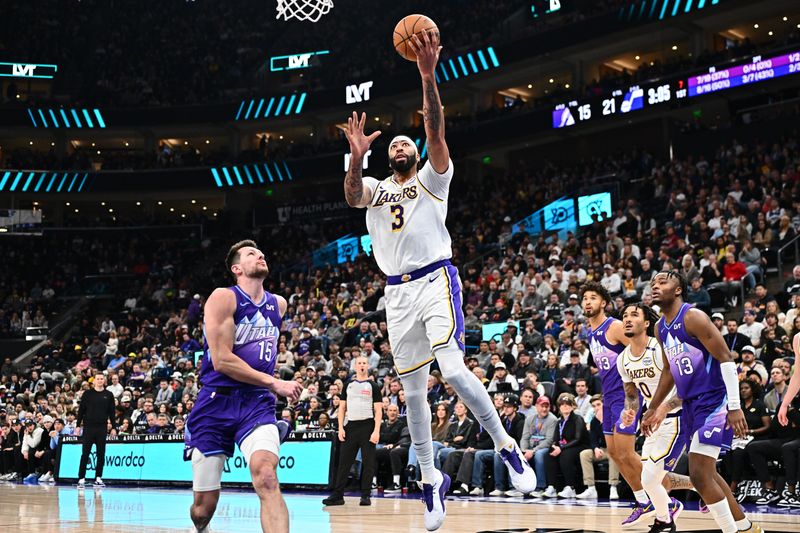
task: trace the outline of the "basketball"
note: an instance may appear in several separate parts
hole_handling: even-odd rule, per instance
[[[416,61],[416,55],[413,51],[408,42],[412,35],[416,35],[421,36],[423,31],[432,29],[438,34],[438,28],[434,21],[425,15],[417,14],[413,14],[405,17],[399,21],[395,27],[393,37],[394,46],[397,52],[405,59],[411,61]]]

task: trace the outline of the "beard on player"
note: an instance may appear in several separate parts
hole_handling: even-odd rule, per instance
[[[266,279],[269,273],[269,269],[265,262],[256,262],[255,264],[246,266],[244,269],[244,275],[247,277],[257,279]]]
[[[407,154],[401,152],[394,155],[394,158],[390,158],[389,163],[391,169],[395,172],[402,174],[406,173],[416,166],[417,162],[416,155],[415,153]]]

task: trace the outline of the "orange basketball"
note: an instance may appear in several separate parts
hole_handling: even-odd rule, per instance
[[[429,17],[419,14],[413,14],[405,17],[399,21],[394,30],[393,39],[395,49],[402,57],[410,61],[416,61],[416,55],[408,44],[409,39],[416,34],[419,38],[424,30],[432,30],[438,35],[439,31],[437,26]]]

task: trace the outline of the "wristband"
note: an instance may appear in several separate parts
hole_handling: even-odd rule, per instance
[[[739,384],[735,362],[729,361],[720,364],[721,375],[726,388],[727,400],[727,406],[729,411],[740,410],[741,406],[739,388]]]

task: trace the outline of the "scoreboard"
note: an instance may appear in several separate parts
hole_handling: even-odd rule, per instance
[[[575,100],[557,105],[552,112],[552,128],[558,129],[592,121],[601,117],[616,115],[624,115],[645,109],[733,88],[794,74],[800,71],[800,51],[767,58],[755,55],[750,62],[727,68],[712,67],[703,73],[684,78],[647,83],[613,91],[609,94],[591,99]]]

